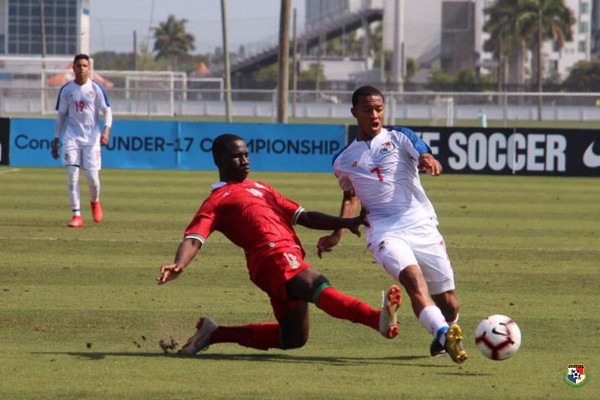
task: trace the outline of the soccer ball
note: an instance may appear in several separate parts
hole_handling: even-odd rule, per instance
[[[487,317],[480,322],[475,331],[475,342],[480,352],[486,357],[492,360],[504,360],[509,358],[517,352],[521,343],[521,330],[513,319],[504,315],[493,315]]]

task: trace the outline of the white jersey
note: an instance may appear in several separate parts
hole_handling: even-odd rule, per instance
[[[100,117],[99,117],[101,110],[106,116],[106,124],[109,125],[112,119],[108,97],[105,90],[100,84],[88,79],[85,84],[80,85],[73,81],[66,84],[60,90],[57,101],[56,109],[59,114],[66,117],[64,124],[64,133],[63,142],[66,140],[74,140],[80,144],[91,145],[99,141],[100,133]]]
[[[376,231],[382,232],[388,228],[403,229],[415,226],[427,220],[432,221],[437,225],[437,218],[434,209],[421,184],[417,168],[419,155],[431,150],[411,129],[401,128],[400,131],[391,131],[384,129],[370,141],[352,141],[334,160],[333,168],[343,191],[353,190],[368,213],[367,218],[371,226],[367,231],[367,238]]]

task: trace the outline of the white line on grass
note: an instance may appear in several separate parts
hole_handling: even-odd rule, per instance
[[[117,239],[119,238],[111,239],[83,238],[75,238],[69,239],[54,237],[29,237],[25,238],[9,237],[0,237],[0,240],[15,241],[60,241],[58,240],[67,241],[74,241],[97,242],[127,242],[134,243],[138,242],[143,243],[153,243],[172,242],[177,243],[182,240],[168,239]]]
[[[11,169],[2,171],[0,171],[0,175],[7,173],[16,172],[20,171],[20,169],[16,168]]]
[[[167,242],[172,243],[178,243],[182,241],[179,239],[126,239],[116,238],[112,239],[84,238],[72,238],[68,239],[55,237],[29,237],[25,238],[11,237],[0,237],[0,241],[57,241],[61,240],[66,241],[104,242],[119,242],[142,243],[163,243]],[[559,247],[545,248],[539,247],[541,248],[520,248],[516,250],[523,251],[550,252],[554,253],[567,252],[600,252],[600,249],[560,248]],[[506,250],[506,247],[465,246],[461,246],[454,248],[457,250],[465,249],[470,250],[480,249],[485,250],[495,250],[497,251]],[[361,247],[364,248],[364,244],[347,244],[343,246]]]

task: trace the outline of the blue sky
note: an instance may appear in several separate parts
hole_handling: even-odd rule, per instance
[[[90,54],[102,51],[131,52],[133,47],[133,32],[136,31],[138,44],[145,40],[152,46],[152,29],[173,14],[179,19],[187,19],[187,31],[195,36],[196,53],[211,52],[222,45],[221,0],[91,0],[90,15],[90,27],[91,31]],[[258,46],[265,43],[277,43],[281,0],[226,0],[228,31],[228,43],[230,51],[237,51],[240,45]],[[298,30],[302,31],[304,16],[304,0],[292,0],[292,10],[296,7],[298,18]]]

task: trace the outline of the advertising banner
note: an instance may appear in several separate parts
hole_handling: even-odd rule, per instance
[[[430,146],[433,153],[443,166],[445,173],[537,175],[568,176],[600,176],[600,130],[557,129],[509,128],[492,128],[430,127],[408,126]],[[348,140],[353,140],[357,132],[356,126],[351,126],[348,131]]]
[[[332,172],[332,159],[356,134],[356,126],[345,127],[341,125],[195,122],[121,120],[116,119],[108,145],[102,150],[103,168],[154,169],[214,169],[211,151],[213,138],[223,133],[234,133],[244,138],[248,145],[253,170],[259,171],[308,172]],[[412,128],[431,148],[433,153],[441,162],[446,173],[542,175],[565,176],[600,176],[600,130],[511,128],[413,127]],[[15,166],[61,166],[60,161],[51,158],[51,146],[54,135],[54,119],[22,119],[0,120],[0,163]]]
[[[462,173],[577,176],[600,176],[600,131],[592,130],[560,129],[504,128],[445,128],[417,127],[412,129],[421,136],[430,146],[447,172]]]
[[[0,165],[9,165],[9,156],[10,134],[10,120],[6,118],[0,118]]]
[[[345,146],[346,129],[341,125],[294,124],[212,123],[164,121],[140,121],[115,119],[108,145],[102,149],[102,168],[153,169],[215,169],[211,152],[213,139],[223,133],[232,133],[241,136],[248,144],[253,170],[260,171],[311,172],[330,172],[332,157]],[[11,166],[61,166],[60,160],[54,160],[51,156],[51,146],[54,135],[54,119],[11,119],[10,142]]]

